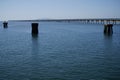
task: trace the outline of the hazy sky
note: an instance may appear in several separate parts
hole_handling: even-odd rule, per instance
[[[120,18],[120,0],[0,0],[0,20],[12,20],[21,19],[19,20],[28,19],[41,19],[62,18]]]

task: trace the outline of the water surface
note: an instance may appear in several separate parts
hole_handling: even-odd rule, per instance
[[[119,53],[120,46],[120,25],[114,25],[113,29],[114,33],[112,36],[107,36],[103,34],[103,25],[97,24],[87,24],[73,23],[45,22],[39,22],[39,35],[37,36],[32,36],[31,33],[31,22],[9,22],[8,28],[6,29],[2,28],[2,24],[0,21],[0,80],[120,80],[120,51]]]

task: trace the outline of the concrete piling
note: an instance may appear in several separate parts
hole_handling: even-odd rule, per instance
[[[33,34],[37,35],[39,31],[38,30],[38,23],[34,23],[30,24],[32,25],[32,34]]]
[[[8,22],[4,21],[3,23],[3,27],[6,28],[8,28]]]

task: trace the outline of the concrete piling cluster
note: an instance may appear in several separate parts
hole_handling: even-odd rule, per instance
[[[108,24],[104,25],[104,34],[108,34],[109,35],[113,34],[113,27],[112,29],[113,25],[114,24]]]

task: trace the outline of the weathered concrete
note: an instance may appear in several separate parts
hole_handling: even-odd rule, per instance
[[[4,21],[3,23],[3,27],[6,28],[8,28],[8,22]]]
[[[39,33],[38,28],[38,23],[32,23],[32,34],[38,34]]]
[[[113,34],[113,27],[112,29],[113,25],[114,24],[108,24],[104,25],[104,34],[108,34],[109,35]]]

